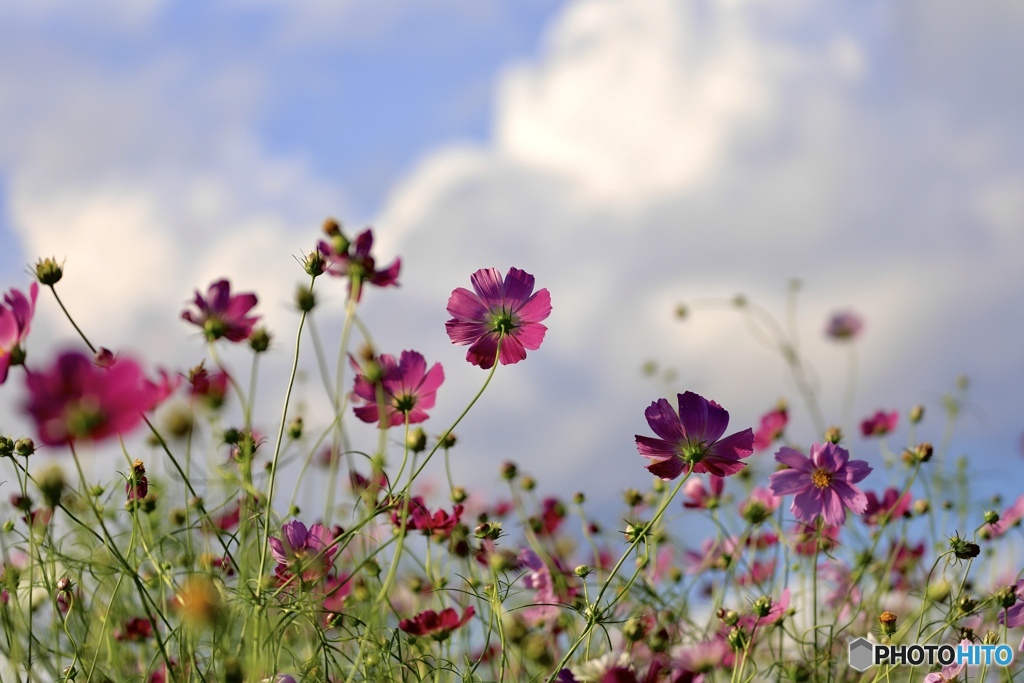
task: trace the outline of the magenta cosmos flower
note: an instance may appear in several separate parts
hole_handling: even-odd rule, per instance
[[[6,381],[9,369],[13,365],[19,364],[23,361],[25,353],[22,346],[28,334],[38,292],[38,283],[31,283],[28,298],[20,290],[12,289],[4,296],[4,304],[0,305],[0,384]]]
[[[729,421],[729,413],[718,404],[692,392],[678,394],[678,414],[666,399],[660,399],[649,406],[645,413],[649,425],[659,438],[635,435],[637,450],[642,456],[654,460],[647,468],[651,473],[665,480],[670,480],[690,471],[724,477],[740,471],[746,464],[739,460],[752,454],[754,435],[750,428],[722,438]]]
[[[452,631],[466,624],[475,615],[475,609],[472,605],[464,609],[461,619],[454,608],[447,608],[438,613],[432,610],[425,610],[411,619],[404,619],[399,622],[400,629],[415,636],[429,636],[438,641],[446,640]]]
[[[129,432],[143,420],[143,411],[152,409],[159,400],[161,389],[145,377],[139,365],[131,359],[121,358],[106,370],[96,366],[91,358],[77,352],[69,352],[60,355],[51,369],[26,376],[26,381],[29,397],[24,410],[36,420],[40,441],[48,445],[66,445],[78,440],[100,440],[116,434]]]
[[[202,328],[207,339],[213,341],[224,338],[234,342],[244,341],[249,338],[259,317],[247,315],[257,303],[257,296],[252,293],[231,295],[229,281],[222,279],[211,284],[205,298],[196,290],[194,304],[198,311],[186,310],[180,314],[183,319]]]
[[[490,369],[494,364],[500,338],[501,342],[500,364],[505,365],[517,363],[526,357],[526,350],[538,350],[548,329],[540,322],[547,318],[552,310],[549,292],[545,288],[534,293],[535,277],[513,266],[502,281],[500,272],[493,268],[478,270],[470,277],[474,292],[460,287],[452,291],[446,310],[454,317],[446,323],[446,330],[452,342],[457,345],[471,345],[466,355],[469,362],[484,369]]]
[[[863,326],[863,320],[855,313],[851,311],[841,311],[832,315],[826,328],[826,335],[830,338],[837,341],[847,341],[855,339],[861,333]]]
[[[293,575],[299,575],[303,581],[317,581],[326,576],[333,562],[337,547],[332,544],[334,540],[328,530],[321,524],[314,524],[308,529],[301,521],[295,520],[282,526],[282,539],[270,538],[269,542],[273,556],[278,565],[275,571],[279,578],[287,579]]]
[[[775,496],[794,495],[791,511],[799,521],[812,522],[822,516],[826,524],[839,527],[846,522],[846,508],[857,514],[865,513],[868,502],[866,494],[855,485],[866,477],[873,469],[863,460],[850,461],[848,451],[830,442],[822,445],[816,443],[812,445],[810,459],[790,447],[783,447],[775,454],[775,459],[789,468],[772,474],[770,478],[770,487]]]
[[[866,437],[875,436],[883,436],[895,430],[898,423],[898,411],[886,412],[879,410],[873,415],[865,419],[860,423],[861,434]]]
[[[354,411],[359,420],[369,423],[379,422],[395,426],[402,425],[407,418],[410,424],[420,423],[428,419],[427,410],[435,406],[436,392],[445,379],[441,363],[435,363],[428,371],[426,362],[420,353],[407,350],[403,351],[398,362],[390,354],[381,354],[376,361],[380,372],[380,383],[371,381],[365,373],[356,375],[353,391],[356,397],[365,401],[365,405],[355,406]],[[384,418],[379,417],[379,409],[382,404],[384,408]],[[359,371],[359,366],[352,360],[353,366]],[[378,396],[378,388],[383,392]]]
[[[375,260],[370,254],[373,244],[372,230],[368,228],[358,234],[352,243],[339,233],[331,236],[330,242],[321,241],[318,247],[327,262],[327,271],[335,276],[349,278],[349,287],[351,293],[352,281],[357,279],[362,283],[367,283],[379,287],[396,286],[401,264],[400,258],[396,258],[390,265],[382,269],[377,269]],[[361,299],[362,286],[357,293]]]

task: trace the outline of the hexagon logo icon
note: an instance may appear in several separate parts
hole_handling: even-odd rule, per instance
[[[858,672],[863,672],[874,664],[873,652],[874,648],[871,642],[863,638],[857,638],[849,643],[849,660],[850,666]]]

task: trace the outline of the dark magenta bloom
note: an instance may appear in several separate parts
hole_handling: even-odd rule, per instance
[[[158,402],[157,386],[145,377],[137,363],[127,358],[121,358],[108,369],[98,368],[91,358],[76,351],[61,354],[49,370],[26,376],[29,398],[24,410],[36,420],[40,441],[48,445],[64,445],[80,440],[99,440],[121,433],[129,432],[142,421],[143,411],[151,409]]]
[[[783,447],[776,454],[775,459],[789,468],[772,474],[770,478],[770,487],[775,496],[794,495],[791,511],[799,521],[812,522],[820,516],[830,526],[840,526],[846,522],[846,508],[857,514],[863,514],[867,508],[868,498],[855,484],[864,479],[873,469],[866,462],[858,460],[850,461],[848,451],[830,442],[812,445],[810,459],[790,447]]]
[[[243,341],[249,338],[259,317],[248,315],[249,311],[257,304],[257,295],[250,293],[231,295],[229,281],[222,279],[211,284],[205,298],[196,290],[194,302],[197,311],[185,310],[180,314],[183,319],[201,327],[208,340],[213,341],[222,338],[235,342]]]
[[[272,555],[278,564],[276,571],[279,578],[286,579],[297,574],[303,581],[317,581],[326,576],[333,562],[338,547],[332,544],[334,540],[328,530],[322,524],[314,524],[308,529],[302,522],[295,520],[282,526],[282,538],[269,538]]]
[[[677,395],[679,409],[677,413],[666,399],[660,399],[649,406],[645,413],[649,425],[658,438],[635,435],[637,450],[644,457],[654,460],[647,468],[652,474],[666,480],[674,479],[691,470],[698,473],[708,473],[718,477],[725,477],[740,471],[745,465],[740,459],[753,454],[753,432],[750,428],[723,438],[730,416],[720,405],[692,392]]]
[[[447,538],[459,523],[464,509],[463,505],[459,504],[455,505],[451,514],[440,508],[434,513],[430,512],[421,496],[415,496],[409,502],[409,506],[406,518],[406,529],[411,530],[417,530],[422,531],[424,535],[439,538]],[[391,514],[392,523],[397,527],[401,525],[401,504],[398,504]]]
[[[855,313],[851,311],[841,311],[832,315],[826,328],[826,335],[833,340],[842,341],[854,340],[861,332],[863,328],[863,320]]]
[[[907,492],[901,496],[900,491],[892,487],[888,487],[883,493],[881,499],[872,491],[866,491],[867,504],[863,518],[868,525],[878,525],[884,521],[890,522],[902,517],[909,515],[912,499],[911,493]]]
[[[438,613],[432,610],[425,610],[411,619],[404,619],[399,622],[399,629],[416,636],[429,636],[438,641],[446,640],[452,631],[466,624],[475,615],[475,609],[472,605],[464,609],[461,619],[454,608],[447,608]]]
[[[403,351],[398,362],[390,354],[381,354],[376,361],[379,371],[379,381],[373,381],[364,373],[356,376],[353,392],[356,397],[365,401],[365,405],[355,406],[354,411],[359,420],[369,423],[377,422],[394,426],[402,425],[407,418],[410,424],[421,423],[428,418],[427,410],[435,406],[436,392],[445,379],[441,364],[435,363],[429,370],[422,355],[414,351]],[[384,408],[384,417],[378,415],[381,402]],[[359,371],[359,366],[352,360],[353,366]],[[378,386],[382,391],[382,396],[378,396]]]
[[[500,364],[504,365],[513,364],[525,359],[527,350],[537,350],[543,341],[547,328],[541,322],[549,316],[552,309],[548,289],[534,291],[535,277],[513,266],[502,281],[499,271],[493,268],[478,270],[470,277],[474,292],[460,287],[452,291],[446,310],[454,317],[446,323],[446,330],[452,342],[457,345],[471,345],[466,355],[469,362],[484,369],[490,369],[494,364],[500,338],[501,342]]]
[[[327,262],[327,272],[335,276],[349,278],[349,287],[351,293],[352,281],[357,279],[363,284],[367,283],[379,287],[396,286],[401,264],[400,258],[396,258],[390,265],[382,269],[377,269],[375,260],[370,254],[373,244],[372,230],[368,228],[358,234],[353,242],[349,242],[339,235],[332,238],[331,242],[321,241],[318,247]],[[359,288],[359,298],[364,288]]]
[[[898,411],[893,411],[889,413],[880,410],[870,417],[863,420],[860,425],[862,435],[866,437],[871,436],[881,436],[890,433],[896,429],[898,422]]]
[[[754,434],[754,443],[753,447],[755,451],[761,451],[767,449],[777,440],[782,436],[788,421],[788,413],[786,407],[779,407],[762,416],[759,427]]]
[[[24,359],[25,352],[22,346],[29,332],[38,290],[38,283],[31,283],[28,298],[20,290],[12,289],[4,296],[4,303],[0,305],[0,384],[6,381],[9,369],[13,365],[20,364]]]

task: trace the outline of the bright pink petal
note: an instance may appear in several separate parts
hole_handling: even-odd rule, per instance
[[[467,353],[467,359],[473,364],[485,369],[489,369],[494,365],[498,350],[498,337],[496,333],[488,333],[483,335],[473,343]]]
[[[514,364],[526,358],[526,350],[517,337],[513,334],[503,338],[501,344],[500,361],[502,365]]]
[[[426,374],[419,386],[419,394],[425,398],[428,395],[434,395],[445,379],[443,369],[440,363],[435,363]]]
[[[459,287],[452,292],[447,305],[447,312],[459,321],[484,321],[488,311],[486,306],[480,301],[479,297],[465,288]]]
[[[544,320],[550,315],[552,308],[549,291],[546,289],[542,289],[537,292],[524,303],[517,307],[513,307],[513,311],[521,319],[526,322],[539,322]]]
[[[452,342],[457,345],[464,345],[471,344],[489,333],[489,327],[483,323],[477,322],[466,322],[451,320],[446,322],[446,330]]]
[[[538,350],[544,339],[547,328],[543,325],[539,323],[528,323],[511,333],[519,340],[526,349],[533,350]]]
[[[471,282],[475,290],[483,303],[490,309],[501,306],[504,302],[503,289],[503,283],[499,272],[493,268],[481,269],[471,275]]]
[[[512,266],[506,275],[504,282],[505,299],[514,307],[516,303],[524,301],[532,294],[535,284],[535,280],[534,276]]]

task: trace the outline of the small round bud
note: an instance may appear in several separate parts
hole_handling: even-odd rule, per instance
[[[303,429],[303,419],[301,416],[297,416],[291,420],[288,426],[288,435],[290,439],[297,440],[302,437]]]
[[[753,602],[752,609],[753,613],[760,618],[766,617],[770,612],[772,604],[772,599],[768,596],[762,596]]]
[[[918,516],[923,515],[928,513],[930,509],[930,502],[926,499],[918,499],[913,501],[912,508],[914,515]]]
[[[573,501],[575,505],[580,505],[584,504],[585,500],[586,500],[584,492],[576,492],[573,497]]]
[[[56,585],[57,591],[64,593],[70,593],[73,587],[73,582],[67,577],[63,577],[57,581]]]
[[[592,572],[591,568],[585,565],[578,565],[574,570],[575,576],[582,578],[586,578]]]
[[[734,626],[728,634],[726,639],[730,647],[737,651],[741,650],[746,646],[747,640],[747,635],[744,629],[738,626]]]
[[[322,224],[322,230],[326,236],[332,237],[341,234],[341,226],[338,220],[332,217],[327,217]]]
[[[108,368],[113,365],[116,359],[112,351],[104,347],[101,347],[95,352],[93,360],[95,365],[101,368]]]
[[[626,542],[632,543],[638,540],[646,531],[646,523],[639,522],[636,524],[627,524],[626,528],[624,532]]]
[[[58,264],[54,258],[41,259],[36,263],[35,270],[36,276],[40,283],[46,286],[52,286],[61,280],[63,273],[62,265]]]
[[[516,478],[518,471],[517,466],[512,461],[506,461],[501,467],[500,473],[502,478],[510,481]]]
[[[827,429],[824,436],[825,440],[833,444],[839,444],[843,437],[841,429],[837,426],[832,426]]]
[[[301,508],[293,504],[289,509],[288,513],[288,517],[298,517],[301,513]]]
[[[924,406],[920,404],[916,404],[909,409],[908,417],[911,424],[917,424],[921,422],[924,416],[925,410]]]
[[[536,482],[531,476],[527,475],[520,478],[520,484],[521,488],[525,491],[532,491],[536,486]]]
[[[628,620],[623,627],[622,632],[624,638],[630,642],[638,642],[644,639],[646,630],[641,619],[635,617]]]
[[[941,506],[943,510],[952,510],[955,506],[953,501],[947,499],[942,501]]]
[[[364,563],[363,567],[367,575],[374,577],[379,576],[381,569],[380,565],[376,561],[371,558]]]
[[[409,431],[406,441],[406,444],[409,450],[414,453],[419,453],[425,450],[427,441],[427,437],[426,434],[422,428],[417,427]]]
[[[0,436],[0,457],[8,457],[12,456],[15,450],[15,441],[7,436]]]
[[[960,609],[964,614],[968,614],[974,611],[977,606],[977,601],[972,598],[968,596],[963,596],[960,600],[958,605]]]
[[[315,278],[323,274],[326,269],[326,262],[323,256],[319,250],[312,250],[305,258],[302,265],[306,273]]]
[[[949,539],[949,548],[958,559],[970,559],[976,557],[980,554],[980,548],[977,544],[962,538],[957,535]]]
[[[897,615],[889,611],[885,611],[878,617],[882,632],[885,635],[892,635],[897,629],[896,623],[898,618]]]
[[[729,626],[735,625],[738,621],[740,615],[734,610],[724,608],[720,608],[716,614],[717,617],[724,623]]]
[[[983,519],[986,524],[995,524],[1000,520],[1000,515],[996,511],[992,510],[988,510],[983,513]]]
[[[78,672],[77,668],[71,665],[69,665],[63,669],[62,673],[64,681],[72,681],[77,678]]]
[[[914,453],[917,460],[921,462],[927,462],[933,457],[933,446],[927,442],[923,442],[916,446]]]
[[[15,450],[17,454],[26,457],[32,455],[35,451],[35,445],[33,440],[27,437],[23,437],[15,442]]]
[[[3,524],[3,532],[8,533],[14,530],[15,526],[14,522],[11,520],[6,520]]]
[[[257,327],[252,333],[249,339],[249,344],[252,350],[256,353],[262,353],[268,350],[271,340],[271,335],[267,329],[263,327]]]
[[[623,493],[623,501],[630,507],[635,507],[639,505],[643,502],[643,497],[641,493],[635,489],[626,489]]]
[[[665,491],[666,487],[664,480],[658,478],[654,478],[652,485],[652,490],[656,493],[662,493]]]
[[[457,438],[455,434],[451,432],[448,432],[442,436],[439,442],[442,448],[447,449],[453,448],[457,442]]]
[[[60,503],[67,484],[64,471],[59,465],[50,465],[36,475],[36,482],[46,505],[51,508],[57,507]]]
[[[675,310],[675,314],[676,318],[681,320],[686,318],[689,313],[689,309],[684,304],[678,304]]]
[[[468,497],[468,493],[466,491],[464,487],[458,486],[454,486],[451,491],[451,498],[454,503],[459,504],[463,503]]]
[[[296,306],[301,312],[308,312],[314,310],[316,303],[316,299],[313,292],[309,287],[301,286],[297,289],[295,298]]]
[[[1003,588],[997,593],[996,597],[999,604],[1004,609],[1012,606],[1017,602],[1016,585],[1012,585]]]

